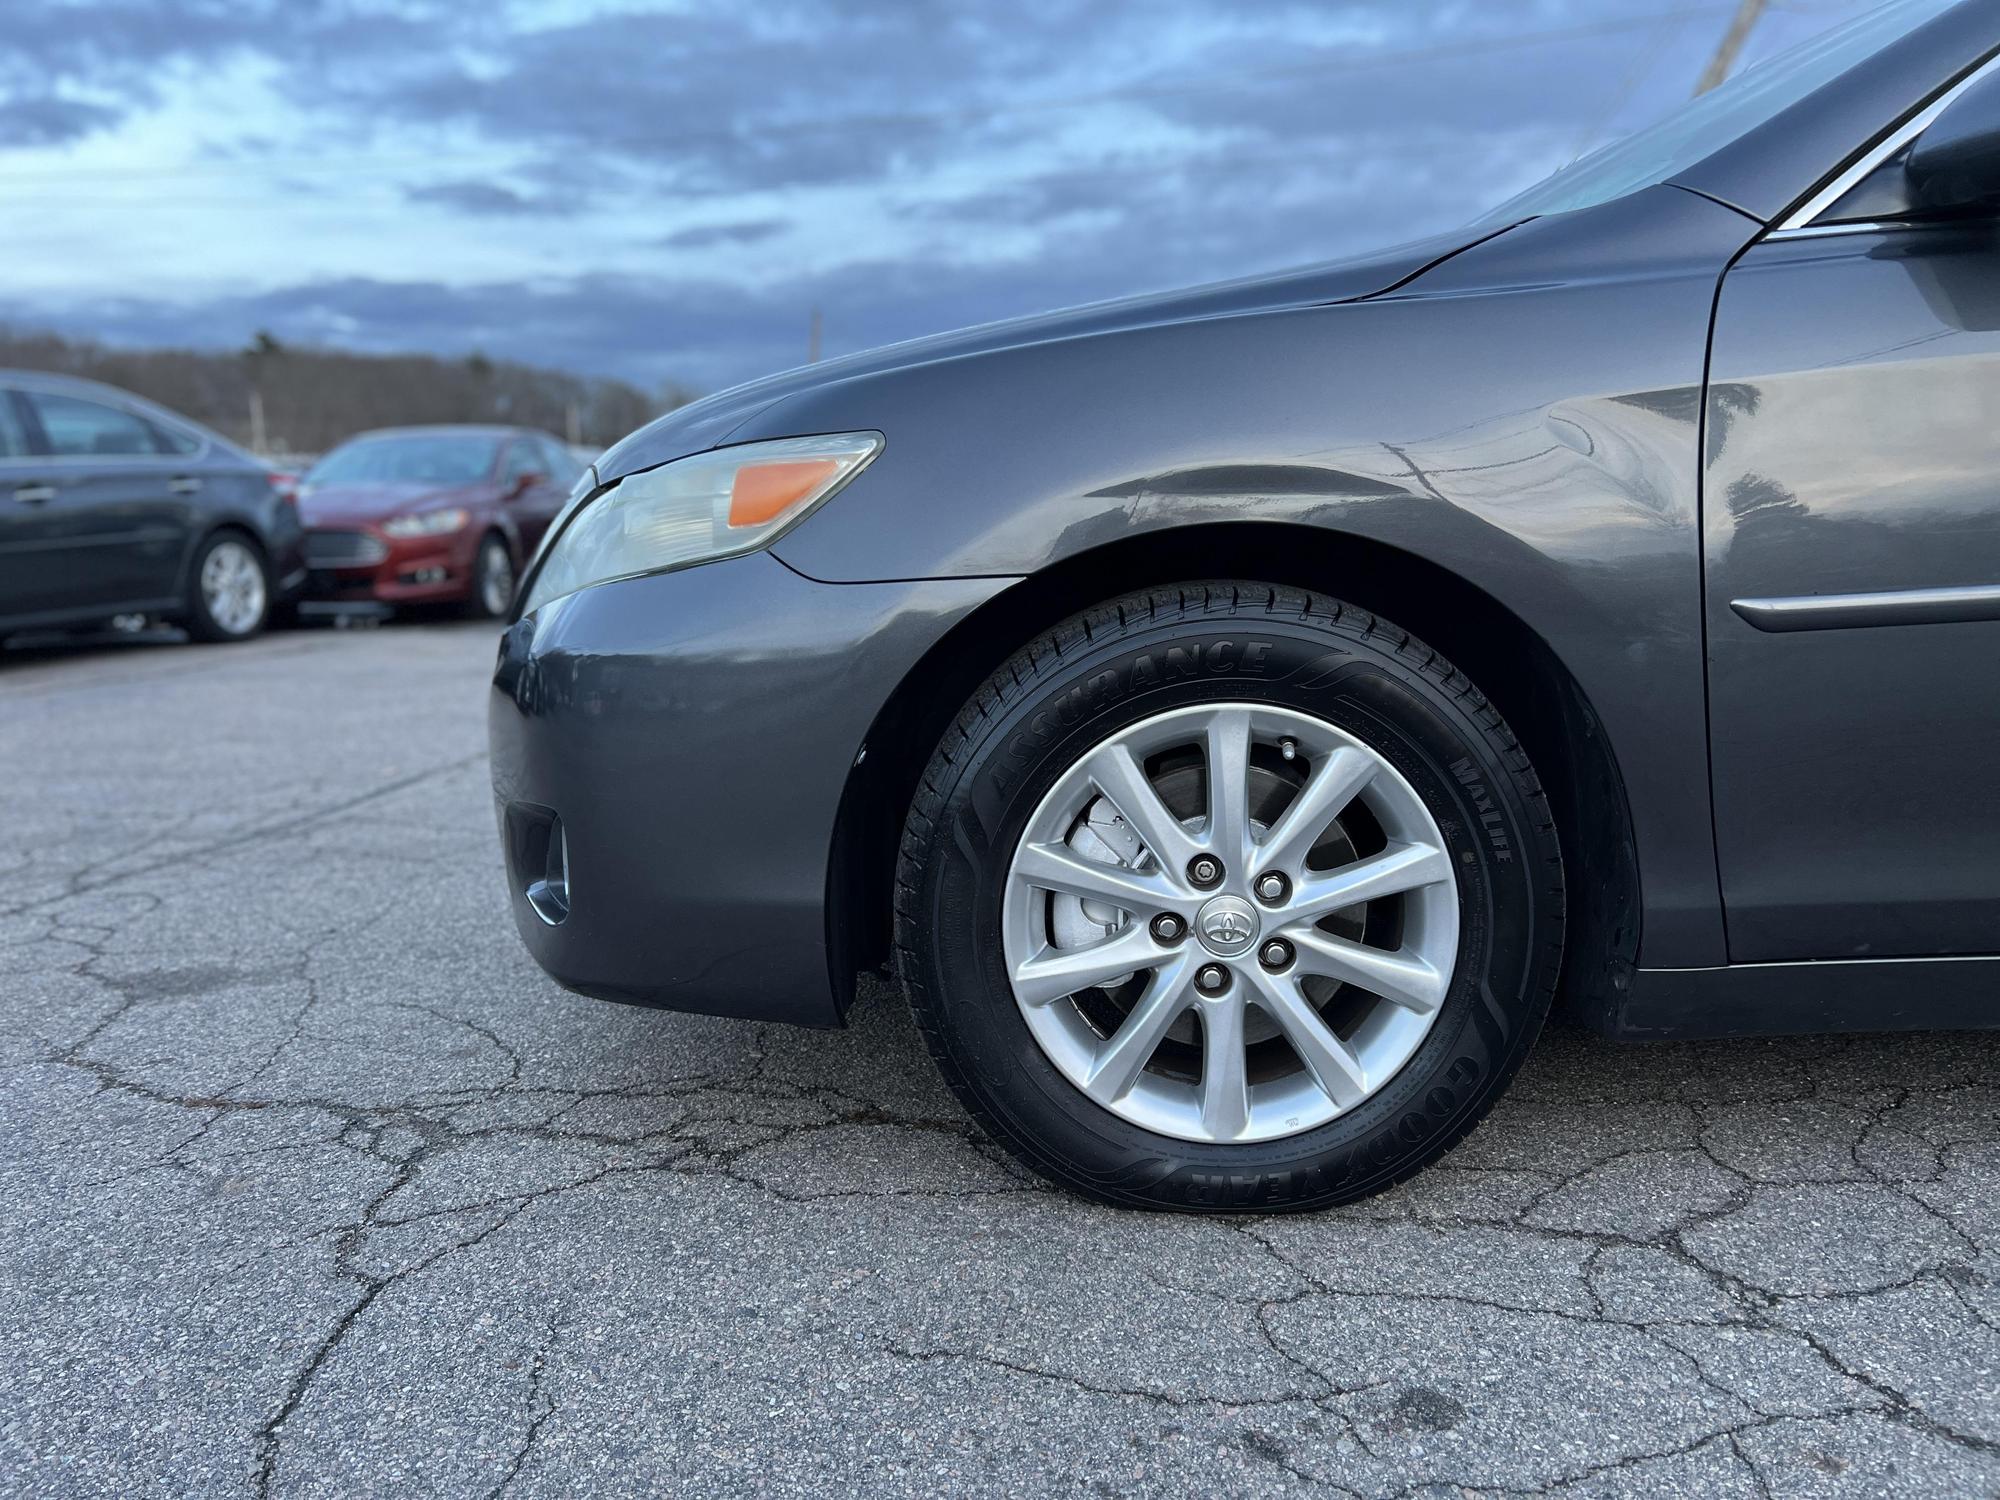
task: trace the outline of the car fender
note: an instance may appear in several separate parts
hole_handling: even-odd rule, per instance
[[[1384,297],[1126,329],[866,374],[797,393],[754,414],[730,440],[874,427],[888,436],[884,453],[863,477],[776,545],[779,558],[808,577],[827,582],[1027,575],[1141,532],[1244,520],[1287,523],[1358,536],[1428,559],[1490,596],[1545,641],[1598,712],[1628,786],[1645,898],[1642,963],[1677,967],[1724,961],[1708,799],[1698,484],[1707,333],[1719,274],[1758,227],[1742,214],[1676,187],[1658,187],[1596,210],[1539,221],[1455,256]],[[1423,601],[1414,598],[1397,622],[1423,634]]]

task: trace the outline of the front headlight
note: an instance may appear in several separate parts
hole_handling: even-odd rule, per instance
[[[885,442],[879,433],[868,432],[759,442],[695,454],[624,478],[578,511],[546,551],[522,607],[523,614],[593,584],[735,556],[764,548],[838,491],[880,453]]]
[[[383,524],[382,529],[385,534],[402,539],[443,535],[463,529],[469,521],[469,512],[462,508],[449,508],[394,517]]]

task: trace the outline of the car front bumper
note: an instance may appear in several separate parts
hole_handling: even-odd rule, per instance
[[[847,977],[831,975],[827,908],[830,856],[842,795],[875,718],[903,678],[954,624],[1007,585],[1005,578],[834,585],[813,582],[764,553],[601,585],[553,602],[511,626],[502,639],[488,714],[493,779],[516,927],[539,964],[565,986],[601,998],[712,1014],[837,1026]]]
[[[308,534],[304,553],[309,568],[304,587],[304,598],[318,603],[404,605],[460,601],[469,596],[479,530],[473,527],[437,537],[391,538],[375,527],[323,528]],[[338,539],[348,553],[359,553],[362,560],[344,561],[341,548],[328,546],[329,538]]]

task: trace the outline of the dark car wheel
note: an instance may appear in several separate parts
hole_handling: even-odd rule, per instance
[[[207,642],[231,642],[253,638],[264,628],[270,605],[270,579],[262,552],[244,536],[225,532],[209,538],[196,553],[191,573],[187,620],[188,629],[196,639]]]
[[[1500,716],[1451,664],[1397,627],[1319,594],[1217,582],[1127,596],[1063,623],[1018,653],[972,698],[930,761],[905,827],[897,879],[896,943],[899,974],[933,1054],[968,1109],[1011,1151],[1051,1179],[1103,1200],[1135,1206],[1254,1211],[1312,1208],[1368,1195],[1408,1176],[1462,1139],[1502,1092],[1541,1027],[1556,981],[1562,941],[1562,865],[1548,805],[1531,765]]]
[[[466,608],[471,618],[494,619],[504,616],[513,600],[515,578],[511,552],[504,538],[496,533],[489,533],[482,539],[476,556]]]

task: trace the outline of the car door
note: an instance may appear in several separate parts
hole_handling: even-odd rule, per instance
[[[50,557],[55,554],[62,529],[49,506],[57,493],[49,478],[49,466],[33,444],[26,406],[18,392],[0,388],[0,620],[15,620],[64,607],[61,581],[51,577]]]
[[[21,394],[21,404],[38,457],[33,476],[37,519],[36,565],[29,592],[36,602],[28,612],[158,606],[179,597],[189,535],[191,498],[201,482],[142,415],[123,407],[69,393],[31,388]]]
[[[1901,216],[1865,183],[1813,221],[1765,237],[1726,274],[1716,309],[1707,410],[1704,523],[1715,833],[1732,961],[2000,953],[2000,222],[1990,216],[1931,222]]]

